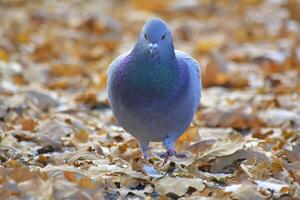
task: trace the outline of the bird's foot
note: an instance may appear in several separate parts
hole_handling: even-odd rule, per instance
[[[176,154],[176,151],[173,149],[169,149],[165,152],[167,153],[162,154],[161,157],[165,159],[164,160],[163,164],[164,166],[167,162],[169,158],[170,157]]]
[[[163,166],[164,165],[165,165],[170,157],[175,156],[176,158],[183,159],[188,157],[184,154],[177,153],[174,149],[171,149],[167,150],[167,152],[160,155],[162,156],[159,157],[164,158]]]
[[[175,153],[175,157],[181,159],[187,158],[187,155],[185,154]]]

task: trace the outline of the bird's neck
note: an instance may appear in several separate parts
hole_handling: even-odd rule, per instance
[[[127,89],[126,95],[129,95],[130,91],[141,99],[146,98],[146,99],[151,98],[158,99],[162,98],[170,93],[173,93],[174,87],[181,82],[181,78],[180,67],[179,67],[176,59],[171,57],[166,58],[153,61],[148,60],[148,55],[138,52],[140,54],[136,54],[133,50],[129,56],[130,64],[126,66],[126,73],[125,78]]]
[[[153,66],[158,65],[162,66],[173,65],[177,62],[174,49],[173,43],[172,43],[165,49],[161,49],[157,54],[154,59],[149,57],[151,56],[149,54],[148,46],[146,45],[142,42],[138,41],[131,52],[131,55],[135,58],[137,62],[143,62],[148,63]]]

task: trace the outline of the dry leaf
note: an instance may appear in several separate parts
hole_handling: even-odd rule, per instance
[[[137,0],[123,1],[49,1],[0,0],[0,199],[213,199],[287,199],[300,197],[300,162],[299,153],[300,75],[299,4],[297,0],[283,1],[242,0],[238,2],[226,0],[148,1]],[[190,127],[177,140],[175,146],[178,153],[184,153],[187,157],[177,158],[172,156],[168,164],[162,166],[162,159],[156,156],[165,151],[161,143],[150,143],[149,160],[143,160],[137,140],[123,130],[114,119],[108,104],[106,88],[107,80],[107,67],[117,56],[133,47],[139,36],[143,23],[151,17],[163,18],[168,25],[176,48],[188,53],[201,64],[202,90],[201,104]]]
[[[239,186],[236,190],[232,191],[231,197],[235,199],[244,200],[262,200],[266,198],[260,194],[253,185],[248,184],[244,184]]]
[[[166,176],[162,178],[155,181],[156,183],[156,191],[162,194],[166,194],[171,193],[175,194],[180,197],[181,196],[182,196],[187,192],[189,188],[193,188],[197,190],[195,191],[202,191],[205,187],[205,183],[204,185],[203,180],[195,178],[190,178],[172,177]]]
[[[214,159],[217,157],[230,155],[243,148],[243,147],[246,143],[246,141],[241,135],[237,134],[236,135],[232,135],[227,138],[223,140],[220,140],[215,143],[205,151],[198,154],[196,158],[197,161],[202,160],[209,160]]]
[[[84,130],[80,130],[79,132],[75,133],[75,139],[80,142],[83,143],[84,143],[88,142],[89,138],[89,133],[88,133]]]
[[[29,131],[34,131],[37,124],[37,122],[32,119],[22,119],[21,123],[22,125],[22,130]]]

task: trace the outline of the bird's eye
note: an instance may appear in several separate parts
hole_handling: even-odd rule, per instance
[[[166,36],[166,34],[164,34],[161,39],[164,40]]]
[[[148,35],[144,34],[144,37],[147,41],[147,36]]]

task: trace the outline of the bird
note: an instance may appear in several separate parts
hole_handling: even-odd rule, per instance
[[[127,132],[133,136],[138,140],[142,155],[146,161],[148,157],[149,142],[162,142],[166,151],[164,164],[169,157],[178,155],[173,145],[176,141],[190,125],[196,112],[200,102],[202,88],[201,79],[201,72],[199,63],[188,54],[174,48],[173,40],[171,32],[166,22],[158,18],[152,18],[146,21],[138,38],[132,50],[125,52],[112,61],[107,70],[107,81],[108,101],[118,124]]]

